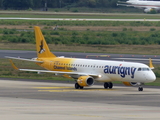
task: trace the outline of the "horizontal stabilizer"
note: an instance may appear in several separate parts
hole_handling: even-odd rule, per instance
[[[17,57],[15,57],[5,56],[5,58],[13,59],[26,61],[34,62],[39,63],[43,63],[43,61],[38,61],[34,59],[28,59]]]

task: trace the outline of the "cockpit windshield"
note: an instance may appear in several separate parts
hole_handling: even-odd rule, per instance
[[[138,68],[138,71],[150,71],[150,69],[148,68]]]

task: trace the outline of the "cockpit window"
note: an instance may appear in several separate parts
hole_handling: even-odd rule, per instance
[[[148,68],[138,68],[138,71],[150,71],[150,69]]]

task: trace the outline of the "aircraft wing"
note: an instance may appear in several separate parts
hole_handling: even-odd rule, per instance
[[[74,75],[82,75],[87,76],[88,75],[94,77],[99,77],[99,75],[95,74],[89,74],[78,72],[70,72],[56,71],[42,70],[28,69],[20,69],[16,67],[12,61],[11,59],[10,61],[11,63],[13,68],[17,70],[24,71],[28,71],[42,73],[48,73],[61,74]]]
[[[17,60],[21,60],[33,62],[39,63],[43,63],[43,61],[38,61],[34,59],[28,59],[17,57],[4,56],[6,57],[4,58],[16,59]]]

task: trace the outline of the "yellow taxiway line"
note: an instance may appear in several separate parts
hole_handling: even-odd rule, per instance
[[[69,92],[74,91],[78,92],[83,91],[104,91],[115,90],[113,89],[98,89],[100,88],[93,89],[95,88],[91,89],[75,89],[72,87],[33,87],[36,89],[40,89],[37,91],[44,92]]]

